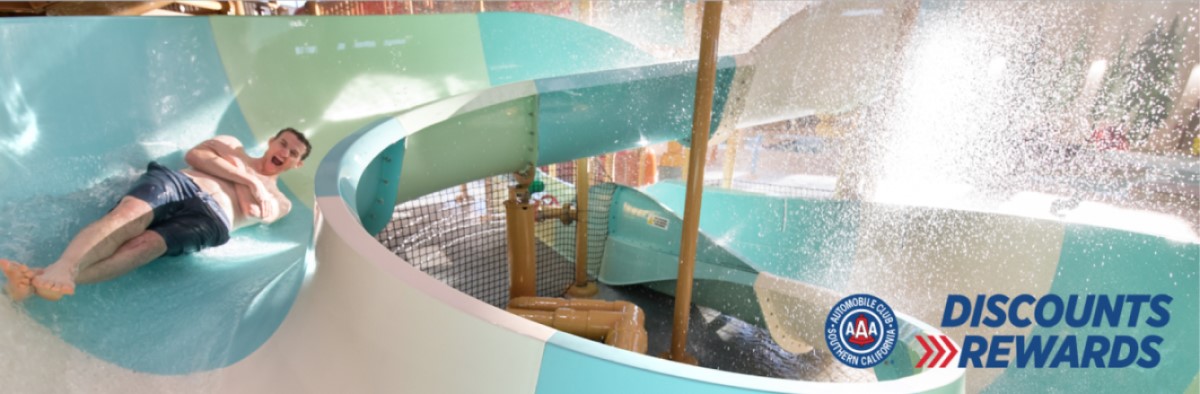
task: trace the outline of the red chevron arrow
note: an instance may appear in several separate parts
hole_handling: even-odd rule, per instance
[[[946,368],[958,353],[957,349],[953,342],[946,335],[935,336],[931,335],[926,338],[917,335],[916,338],[923,348],[926,351],[916,365],[916,368]],[[937,364],[938,360],[943,360],[940,365]],[[930,342],[934,348],[929,347]],[[945,343],[945,348],[941,345]],[[945,358],[941,357],[945,354]]]
[[[944,361],[939,367],[943,368],[947,367],[950,362],[958,353],[958,352],[952,341],[948,337],[943,335],[941,339],[945,344],[951,353],[946,357]]]
[[[937,364],[937,362],[944,353],[945,351],[935,336],[928,336],[929,341],[933,344],[936,349],[936,353],[934,355],[932,359],[927,366],[930,367],[935,367]]]
[[[932,351],[925,341],[919,334],[916,338],[924,349],[925,350],[923,355],[916,365],[916,368],[922,368],[928,358],[932,355]]]

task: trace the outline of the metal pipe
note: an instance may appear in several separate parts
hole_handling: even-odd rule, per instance
[[[498,211],[496,204],[501,198],[500,194],[495,185],[494,177],[488,177],[484,179],[484,191],[485,213],[483,220],[484,224],[493,221],[492,214]]]
[[[598,293],[598,286],[593,282],[589,282],[587,273],[588,255],[588,215],[590,182],[589,165],[590,160],[585,158],[575,160],[576,204],[576,231],[575,280],[573,285],[568,290],[568,296],[576,298],[589,298]]]
[[[507,308],[509,312],[533,321],[570,333],[594,340],[601,340],[612,346],[645,354],[648,344],[648,335],[644,327],[645,319],[644,311],[635,304],[625,301],[579,300],[539,297],[519,297],[511,299]]]
[[[607,156],[604,162],[605,167],[605,171],[608,176],[608,181],[616,183],[617,182],[616,171],[616,166],[617,152],[613,152]]]
[[[644,146],[637,149],[635,157],[636,157],[636,186],[640,187],[650,182],[650,181],[646,175],[647,165],[645,158],[649,154]]]
[[[676,291],[671,349],[665,358],[684,363],[697,364],[697,360],[686,352],[686,343],[691,303],[699,220],[705,163],[711,122],[720,21],[723,4],[718,1],[704,3],[701,43],[692,128],[691,151],[689,156],[684,214],[680,252],[680,260]]]

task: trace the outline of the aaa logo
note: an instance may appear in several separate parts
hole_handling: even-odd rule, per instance
[[[888,357],[895,347],[898,330],[896,319],[892,309],[884,302],[878,298],[867,294],[855,294],[842,299],[832,308],[826,321],[826,341],[832,355],[846,365],[857,368],[869,368],[878,364]]]

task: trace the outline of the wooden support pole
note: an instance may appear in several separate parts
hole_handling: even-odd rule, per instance
[[[665,358],[676,361],[695,365],[698,361],[686,352],[686,342],[689,322],[699,222],[705,163],[711,123],[717,54],[717,48],[723,4],[718,1],[704,2],[701,43],[692,128],[691,151],[689,156],[684,214],[676,291],[671,349]]]
[[[576,236],[575,279],[574,284],[568,290],[568,296],[575,298],[590,298],[598,292],[598,286],[593,282],[589,282],[587,273],[588,253],[588,223],[589,191],[590,187],[589,180],[588,158],[576,159],[575,171],[577,216],[576,221]]]

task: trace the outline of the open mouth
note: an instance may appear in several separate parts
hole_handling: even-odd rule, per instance
[[[276,166],[281,166],[284,164],[283,160],[282,160],[277,157],[272,157],[270,161],[273,164]]]

